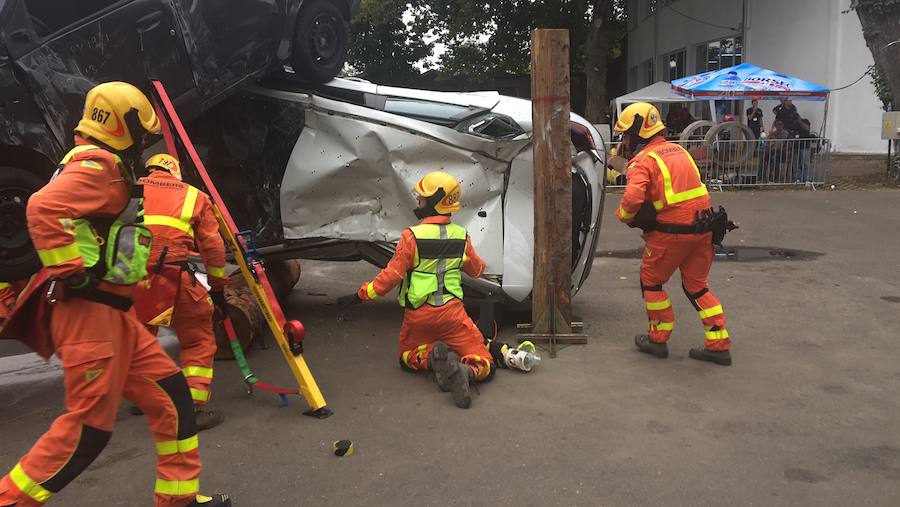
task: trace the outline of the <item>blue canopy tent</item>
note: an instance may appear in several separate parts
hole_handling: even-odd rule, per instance
[[[745,100],[760,99],[775,99],[786,98],[798,100],[825,101],[828,97],[829,89],[820,85],[756,66],[749,63],[743,63],[739,65],[686,77],[672,81],[672,89],[682,95],[693,98]]]
[[[672,88],[676,93],[696,99],[721,100],[786,99],[810,101],[826,101],[823,121],[820,133],[824,131],[827,120],[829,89],[817,84],[748,63],[743,63],[739,65],[677,79],[672,81]]]

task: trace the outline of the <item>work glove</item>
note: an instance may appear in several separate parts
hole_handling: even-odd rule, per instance
[[[345,310],[351,306],[362,302],[357,293],[351,294],[353,295],[348,295],[337,298],[336,302],[338,309],[342,311]]]
[[[215,317],[219,320],[224,320],[228,316],[227,309],[227,303],[224,294],[223,290],[214,290],[210,292],[210,297],[213,303],[215,311]]]

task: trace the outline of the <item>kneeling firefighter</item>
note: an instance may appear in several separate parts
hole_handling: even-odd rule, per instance
[[[63,365],[66,410],[0,483],[0,506],[34,507],[44,504],[84,471],[99,455],[110,439],[121,399],[125,397],[140,406],[147,415],[157,454],[155,498],[156,506],[231,506],[226,495],[210,497],[199,494],[200,458],[191,395],[185,378],[157,341],[133,315],[131,295],[135,284],[144,278],[152,239],[142,220],[140,186],[134,184],[134,170],[141,155],[145,134],[158,132],[161,126],[152,106],[142,92],[128,83],[110,82],[95,86],[86,96],[84,114],[75,130],[75,146],[63,159],[53,179],[28,200],[27,217],[29,233],[45,270],[53,280],[35,299],[49,302],[45,338],[30,345],[46,358],[55,350]],[[95,506],[113,503],[112,497],[82,501]],[[14,326],[17,316],[11,315],[3,332]],[[22,294],[17,308],[29,307]],[[22,320],[40,318],[26,315]]]
[[[209,195],[182,181],[180,163],[169,154],[157,154],[148,159],[146,167],[151,173],[138,181],[144,188],[144,221],[152,234],[153,242],[148,265],[149,277],[146,283],[140,285],[135,297],[138,316],[148,324],[152,333],[156,334],[157,326],[168,326],[174,329],[180,344],[180,365],[188,383],[196,412],[198,430],[210,429],[224,421],[221,413],[204,408],[210,399],[214,357],[217,349],[213,326],[214,310],[224,317],[225,255],[224,241],[219,234],[218,224]],[[187,260],[197,248],[207,270],[210,293],[194,276],[195,267]],[[148,307],[157,311],[145,312]]]
[[[438,171],[427,174],[415,187],[419,206],[414,213],[422,220],[420,224],[404,230],[393,257],[386,267],[370,282],[363,284],[356,294],[339,298],[338,305],[342,310],[354,303],[374,300],[386,294],[400,283],[399,302],[405,309],[399,340],[400,366],[409,371],[424,371],[430,368],[441,391],[450,392],[457,407],[468,408],[471,404],[470,381],[487,381],[494,374],[492,357],[479,330],[467,314],[462,301],[461,271],[473,277],[480,277],[486,263],[476,254],[466,229],[451,222],[451,214],[460,209],[461,190],[458,181],[449,173]]]
[[[667,342],[673,330],[675,319],[670,299],[663,287],[677,268],[681,272],[683,290],[698,313],[705,329],[705,347],[690,349],[690,358],[725,365],[731,365],[730,340],[721,303],[710,290],[707,280],[714,256],[714,244],[720,245],[726,231],[735,228],[721,207],[716,213],[710,206],[710,198],[693,158],[685,149],[664,139],[665,127],[656,108],[648,103],[634,103],[625,109],[614,126],[614,131],[622,135],[620,153],[630,159],[627,170],[627,184],[616,216],[630,226],[643,229],[646,242],[640,270],[640,281],[649,321],[649,334],[635,336],[635,343],[640,351],[664,358],[668,356]]]

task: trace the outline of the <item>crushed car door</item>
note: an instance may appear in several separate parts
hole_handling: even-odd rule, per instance
[[[429,171],[445,170],[461,181],[463,209],[454,216],[454,221],[468,229],[476,249],[486,263],[486,276],[500,276],[503,268],[502,195],[505,177],[511,160],[527,141],[496,141],[465,134],[444,126],[356,105],[313,96],[306,118],[306,125],[293,151],[282,185],[281,208],[285,239],[326,238],[376,242],[397,242],[403,229],[418,222],[412,211],[416,206],[413,189],[417,181]]]
[[[6,40],[8,49],[27,79],[27,84],[45,115],[48,124],[62,145],[68,145],[71,129],[76,124],[83,107],[85,92],[98,83],[108,81],[126,81],[146,89],[150,79],[158,79],[164,82],[171,95],[178,97],[195,87],[190,66],[171,4],[165,0],[83,0],[60,2],[48,0],[12,0],[27,13],[27,21]]]

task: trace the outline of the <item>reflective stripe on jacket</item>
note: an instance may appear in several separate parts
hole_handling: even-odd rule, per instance
[[[403,281],[398,298],[402,307],[418,308],[427,303],[433,306],[442,306],[454,298],[463,299],[460,269],[464,261],[467,236],[466,228],[452,224],[421,224],[410,228],[415,238],[414,265],[407,273]]]
[[[224,284],[225,250],[211,200],[205,193],[164,171],[156,170],[146,177],[139,180],[144,186],[144,195],[145,223],[149,226],[154,238],[149,264],[152,268],[158,261],[163,249],[167,249],[164,262],[169,263],[185,261],[196,246],[206,266],[211,287],[217,289]]]
[[[403,230],[394,255],[383,270],[370,282],[362,284],[357,293],[360,299],[364,301],[369,301],[385,295],[398,285],[405,280],[407,273],[420,263],[416,258],[417,246],[416,238],[411,229]],[[471,237],[467,236],[461,270],[473,278],[479,277],[485,269],[485,263],[477,254],[472,244]],[[451,224],[450,216],[434,216],[423,219],[421,224],[447,225]]]
[[[41,260],[52,276],[65,278],[98,264],[101,252],[100,244],[108,240],[106,232],[97,230],[88,220],[104,220],[107,216],[109,224],[128,207],[130,199],[131,176],[118,155],[92,145],[82,137],[75,136],[76,147],[68,153],[60,163],[60,170],[50,182],[31,196],[27,205],[27,219],[30,236]],[[120,268],[115,249],[105,248],[116,259],[108,258],[107,263],[111,266]],[[108,276],[117,277],[123,274],[114,270]]]
[[[691,155],[679,145],[665,141],[663,137],[658,137],[645,146],[629,163],[627,175],[628,182],[616,214],[624,222],[631,221],[644,202],[652,203],[657,212],[657,221],[661,223],[678,224],[691,224],[694,220],[695,212],[710,208],[710,201],[707,188],[701,180],[699,170]]]

